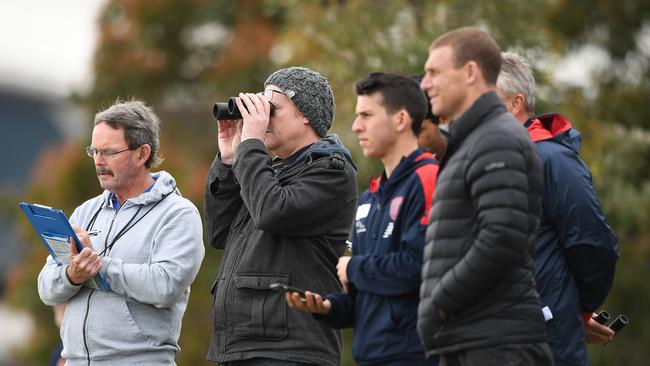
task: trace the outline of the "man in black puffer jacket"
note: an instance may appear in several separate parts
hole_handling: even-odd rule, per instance
[[[427,233],[418,314],[418,331],[428,355],[441,354],[442,365],[552,365],[552,357],[546,341],[544,320],[532,273],[531,251],[539,223],[542,194],[542,173],[538,155],[525,130],[506,110],[494,91],[501,64],[500,48],[489,34],[474,28],[461,28],[441,36],[431,45],[421,86],[429,96],[434,114],[451,116],[450,137],[447,154],[442,164]]]

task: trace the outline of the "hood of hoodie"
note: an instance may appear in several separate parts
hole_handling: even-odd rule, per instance
[[[570,121],[563,116],[559,114],[550,113],[534,117],[527,121],[525,125],[533,142],[550,141],[558,143],[563,145],[577,153],[580,151],[581,135],[577,130],[573,129]]]
[[[343,144],[340,139],[335,133],[319,140],[313,144],[297,157],[295,163],[308,159],[316,160],[315,159],[325,156],[329,156],[338,153],[350,163],[356,172],[357,167],[353,160],[350,152]]]
[[[369,191],[374,194],[379,191],[380,185],[382,192],[389,194],[393,186],[398,186],[401,180],[411,175],[414,170],[427,163],[432,162],[438,162],[431,153],[426,152],[419,147],[407,156],[402,157],[402,158],[389,178],[387,180],[384,171],[380,177],[371,179],[369,187]]]
[[[144,205],[157,202],[166,196],[173,192],[179,196],[182,196],[176,185],[174,178],[170,174],[165,171],[154,172],[149,174],[155,181],[153,187],[148,191],[143,193],[136,197],[127,199],[132,203],[138,205]],[[111,192],[107,190],[105,190],[102,195],[104,202],[111,202],[110,198]]]

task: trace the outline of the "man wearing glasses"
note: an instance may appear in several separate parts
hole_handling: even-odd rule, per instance
[[[179,350],[178,341],[182,319],[189,297],[189,287],[198,272],[204,253],[200,215],[195,206],[180,195],[173,177],[165,171],[150,173],[149,169],[163,162],[157,154],[159,146],[159,118],[139,100],[115,104],[95,116],[91,145],[85,151],[93,159],[100,185],[105,190],[102,194],[85,202],[74,211],[70,220],[84,248],[80,253],[71,245],[72,257],[68,266],[58,266],[50,256],[38,277],[38,291],[43,302],[49,305],[67,304],[61,330],[63,345],[62,356],[69,365],[94,364],[129,365],[133,364],[162,365],[174,364],[175,355]],[[81,285],[101,271],[110,286],[110,291],[100,291]]]
[[[342,344],[339,331],[317,321],[308,313],[288,311],[283,294],[269,289],[272,283],[312,289],[321,293],[340,291],[336,268],[339,257],[344,253],[356,206],[356,168],[347,149],[335,135],[326,136],[332,123],[335,109],[332,91],[326,79],[316,72],[301,66],[278,70],[266,80],[264,93],[240,93],[237,103],[243,120],[218,120],[218,153],[208,174],[205,195],[206,235],[211,246],[224,250],[219,273],[212,290],[214,296],[213,315],[214,324],[208,359],[228,365],[339,365]]]

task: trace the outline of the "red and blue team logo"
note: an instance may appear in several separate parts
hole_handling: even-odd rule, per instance
[[[392,200],[390,204],[390,208],[389,213],[391,220],[395,221],[399,213],[399,210],[404,200],[405,199],[401,196],[400,196],[393,199]]]

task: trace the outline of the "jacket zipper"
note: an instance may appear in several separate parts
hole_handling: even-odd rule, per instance
[[[227,291],[231,289],[231,294],[233,298],[235,289],[230,287],[230,284],[237,268],[241,254],[243,251],[243,245],[237,245],[234,255],[232,267],[228,271],[226,280],[224,285]],[[293,176],[298,172],[306,168],[306,164],[301,164],[277,175],[276,178],[280,181],[282,177]],[[228,294],[226,293],[226,300],[222,304],[222,313],[228,329],[229,331],[231,326],[228,322],[228,315],[226,310]],[[243,229],[239,234],[236,241],[229,241],[230,243],[239,241],[246,233],[245,224]],[[226,353],[224,352],[220,361],[225,360]],[[318,166],[326,164],[330,164],[328,162],[323,163],[317,162]],[[252,220],[249,212],[248,214],[248,220]],[[222,343],[225,343],[226,341],[224,336]],[[215,296],[217,291],[215,288]]]
[[[118,211],[116,209],[115,212],[110,224],[109,227],[108,231],[106,235],[104,245],[104,249],[108,248],[107,247],[109,235],[111,231],[117,215]],[[109,249],[106,254],[107,255],[110,253],[111,249]]]
[[[82,331],[83,335],[84,345],[86,351],[87,359],[87,365],[90,366],[90,356],[89,349],[87,341],[86,330],[87,322],[89,314],[90,305],[90,301],[92,296],[94,292],[93,288],[88,296],[86,307],[86,312],[84,318]]]
[[[82,331],[84,346],[86,351],[87,357],[87,365],[90,366],[90,353],[87,338],[87,323],[89,315],[90,307],[90,301],[92,296],[94,292],[94,289],[92,289],[87,299],[86,309],[86,313],[85,313]],[[105,249],[107,244],[109,235],[112,229],[117,213],[116,210],[112,219],[105,237],[104,247]]]

